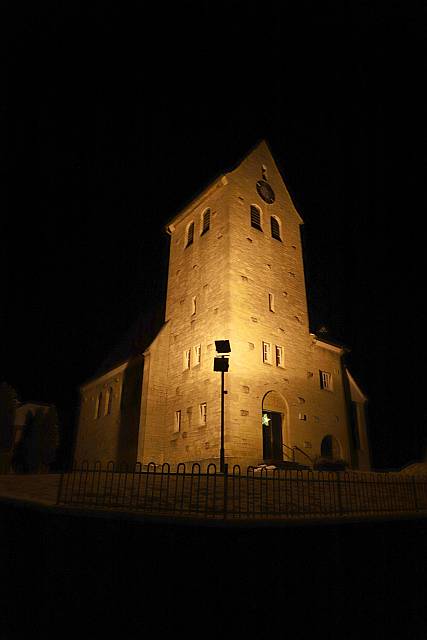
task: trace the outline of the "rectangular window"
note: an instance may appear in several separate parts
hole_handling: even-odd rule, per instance
[[[178,411],[175,411],[174,432],[175,433],[177,433],[181,431],[181,410],[176,410]]]
[[[276,362],[276,366],[281,367],[283,367],[283,347],[278,345],[275,346]]]
[[[196,314],[197,306],[197,297],[193,295],[192,300],[191,315],[195,315]]]
[[[265,342],[263,342],[263,362],[265,363],[272,364],[271,353],[271,343]]]
[[[193,367],[200,365],[201,361],[201,346],[200,344],[193,347]]]
[[[332,391],[332,374],[328,372],[324,371],[319,371],[320,379],[320,385],[321,389]]]
[[[206,403],[202,403],[199,405],[200,417],[200,425],[206,425],[207,421],[207,405]]]
[[[275,311],[274,304],[274,294],[270,293],[268,294],[269,304],[269,308],[270,312],[274,312]]]
[[[183,370],[188,370],[190,367],[191,350],[190,349],[183,351]]]

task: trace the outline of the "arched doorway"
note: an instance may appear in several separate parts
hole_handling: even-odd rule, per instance
[[[331,435],[326,435],[323,439],[321,443],[321,456],[325,458],[332,459],[341,459],[341,447],[338,439]]]
[[[262,435],[263,457],[264,462],[269,463],[278,462],[283,460],[283,429],[285,420],[287,413],[287,407],[284,399],[277,391],[270,391],[263,397],[262,408]]]

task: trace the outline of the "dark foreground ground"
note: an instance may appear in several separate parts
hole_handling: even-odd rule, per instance
[[[186,637],[225,635],[294,638],[324,637],[333,638],[426,638],[427,578],[426,572],[427,520],[279,526],[225,526],[132,520],[124,517],[111,518],[55,512],[47,508],[0,503],[0,639],[68,637],[95,638],[111,637],[128,638],[185,633]]]

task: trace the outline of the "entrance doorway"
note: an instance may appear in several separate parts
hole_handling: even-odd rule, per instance
[[[282,423],[282,414],[274,411],[262,411],[262,418],[263,440],[263,460],[268,463],[282,461],[283,457]]]

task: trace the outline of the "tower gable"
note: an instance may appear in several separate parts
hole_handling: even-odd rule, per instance
[[[285,183],[284,179],[275,161],[266,140],[262,140],[254,149],[234,170],[227,174],[227,178],[231,181],[235,181],[244,188],[250,185],[255,185],[258,181],[262,180],[266,182],[272,187],[275,197],[275,203],[280,202],[281,206],[291,220],[299,224],[303,224],[303,220],[296,209]]]

